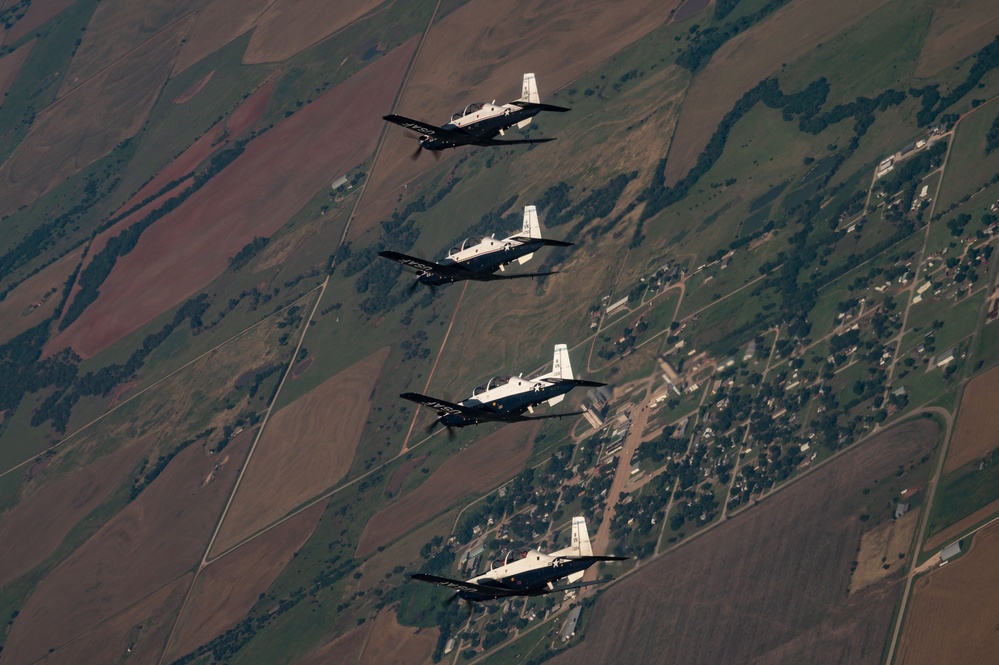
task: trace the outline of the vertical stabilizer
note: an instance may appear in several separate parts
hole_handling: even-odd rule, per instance
[[[540,99],[534,73],[525,73],[523,78],[522,93],[520,100],[536,104],[540,103]],[[523,129],[530,125],[532,118],[528,118],[516,124],[518,128]]]
[[[589,538],[584,517],[577,516],[572,518],[571,529],[571,542],[569,547],[552,553],[551,556],[569,556],[574,557],[589,556],[593,555],[592,547]],[[582,579],[585,571],[580,571],[567,577],[566,582],[570,584],[574,583]]]
[[[565,344],[558,344],[554,346],[553,369],[549,376],[556,379],[574,379],[573,372],[571,367],[567,345]],[[549,406],[554,406],[562,401],[566,395],[562,394],[546,400]]]
[[[524,208],[522,236],[530,238],[541,238],[540,224],[538,218],[536,206],[530,205]],[[518,262],[522,265],[526,263],[533,257],[533,253],[529,253],[518,258]]]

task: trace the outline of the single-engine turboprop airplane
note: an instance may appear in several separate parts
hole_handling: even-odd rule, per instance
[[[489,571],[464,582],[426,574],[410,574],[411,579],[449,587],[458,591],[454,596],[472,602],[519,596],[535,596],[575,589],[600,583],[600,581],[581,582],[585,570],[597,562],[625,560],[629,557],[594,556],[587,532],[584,517],[578,516],[572,519],[572,544],[567,548],[548,554],[535,550],[522,550],[507,553],[505,557],[492,563]],[[564,578],[568,584],[556,587],[556,582]]]
[[[567,112],[568,108],[541,103],[534,73],[524,74],[521,98],[500,106],[495,103],[478,102],[470,104],[452,115],[450,122],[439,127],[394,114],[382,117],[388,121],[421,134],[414,158],[418,156],[423,149],[437,151],[464,145],[489,146],[541,143],[553,140],[552,138],[509,140],[498,140],[493,137],[505,134],[505,130],[514,126],[523,129],[530,125],[532,118],[542,111]]]
[[[515,279],[551,275],[555,272],[541,272],[510,275],[495,275],[496,271],[504,271],[505,266],[515,261],[522,265],[531,259],[535,251],[543,246],[572,246],[570,242],[542,238],[536,207],[530,204],[524,208],[523,225],[521,232],[501,240],[490,237],[470,237],[451,249],[446,257],[437,263],[392,251],[381,251],[379,255],[417,270],[419,283],[435,286],[464,280],[487,281]]]
[[[438,417],[436,422],[450,428],[489,422],[515,422],[580,415],[582,411],[545,415],[521,415],[526,411],[533,413],[533,406],[546,402],[551,406],[560,403],[568,392],[578,386],[599,387],[607,384],[574,378],[566,344],[559,344],[554,347],[553,368],[551,372],[532,379],[508,376],[496,376],[474,390],[469,398],[459,403],[454,403],[415,393],[406,393],[399,395],[404,399],[435,409]]]

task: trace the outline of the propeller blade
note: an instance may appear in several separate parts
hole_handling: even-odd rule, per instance
[[[411,160],[414,161],[418,160],[423,150],[422,144],[418,144],[416,149],[414,153],[410,157]]]

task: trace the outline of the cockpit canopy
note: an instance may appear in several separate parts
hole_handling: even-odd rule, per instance
[[[490,379],[486,384],[478,386],[473,390],[472,395],[473,398],[489,390],[505,385],[511,381],[513,377],[507,376],[497,376]]]
[[[476,102],[468,105],[463,109],[453,114],[451,118],[452,123],[467,115],[474,113],[482,109],[486,103],[482,102]]]
[[[452,256],[462,251],[481,243],[483,239],[483,236],[472,236],[467,238],[459,245],[453,247],[448,251],[448,256]]]
[[[507,552],[504,558],[493,560],[489,570],[494,570],[502,566],[527,558],[531,550],[524,549],[522,550],[515,550]]]

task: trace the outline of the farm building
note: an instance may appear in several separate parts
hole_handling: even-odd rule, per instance
[[[560,635],[563,642],[567,641],[574,635],[582,607],[577,604],[569,613]]]
[[[945,563],[961,552],[961,541],[956,541],[942,550],[940,554],[942,563]]]

